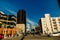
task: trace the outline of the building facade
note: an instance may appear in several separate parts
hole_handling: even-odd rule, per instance
[[[5,28],[7,24],[7,20],[8,16],[2,12],[0,10],[0,29],[3,25]]]
[[[17,27],[20,28],[20,32],[26,34],[26,14],[25,10],[19,10],[17,14]]]
[[[42,17],[41,19],[42,31],[42,32],[45,36],[45,34],[50,34],[54,36],[60,35],[60,17],[51,17],[50,14],[45,14],[43,19]],[[55,34],[57,35],[54,35]]]
[[[1,10],[0,13],[0,29],[1,27],[8,28],[12,28],[16,26],[16,16],[12,15],[8,15],[4,14]]]
[[[7,15],[1,11],[0,12],[0,34],[3,34],[5,38],[6,37],[12,36],[11,37],[16,35],[18,29],[16,27],[16,16],[12,15]]]
[[[8,29],[9,27],[12,28],[16,27],[16,16],[12,15],[9,15],[8,18],[9,22],[8,20]]]

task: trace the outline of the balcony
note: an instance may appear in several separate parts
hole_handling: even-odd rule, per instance
[[[10,17],[12,18],[16,20],[16,17]]]
[[[0,21],[5,22],[7,22],[7,20],[0,19]]]
[[[7,19],[8,18],[0,17],[0,19],[7,20]]]

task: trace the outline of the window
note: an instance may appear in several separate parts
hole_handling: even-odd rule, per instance
[[[57,30],[57,27],[54,27],[55,30]]]
[[[55,24],[56,24],[56,20],[55,22],[52,23]]]
[[[56,19],[52,19],[52,21],[56,21]]]
[[[59,23],[60,23],[60,22],[59,21]]]
[[[57,25],[52,25],[55,26],[57,27]]]
[[[57,20],[60,21],[60,19]]]
[[[53,34],[57,34],[59,32],[53,32]]]
[[[57,27],[57,25],[53,25],[54,27],[55,30]]]

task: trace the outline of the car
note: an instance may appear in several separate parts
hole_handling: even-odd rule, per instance
[[[0,34],[0,39],[3,39],[4,37],[4,35],[2,34]]]

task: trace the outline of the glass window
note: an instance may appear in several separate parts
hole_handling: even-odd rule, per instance
[[[56,19],[52,19],[52,21],[56,21]]]
[[[60,21],[60,19],[57,20]]]
[[[55,30],[57,30],[57,27],[54,27]]]
[[[56,26],[58,25],[54,25],[52,26]]]
[[[60,23],[60,22],[59,21],[59,23]]]
[[[53,22],[53,24],[56,24],[56,22]]]

